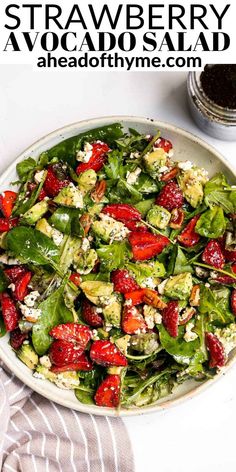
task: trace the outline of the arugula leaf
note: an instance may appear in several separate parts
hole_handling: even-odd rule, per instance
[[[18,174],[21,181],[25,182],[29,179],[32,174],[32,170],[33,171],[36,169],[37,165],[36,160],[30,157],[20,162],[16,165],[16,169]]]
[[[73,208],[69,208],[61,207],[63,208],[58,208],[52,215],[49,220],[49,223],[55,227],[58,230],[65,234],[76,234],[79,236],[83,236],[84,233],[79,221],[80,215],[80,210]]]
[[[109,245],[101,245],[97,250],[98,257],[101,262],[101,272],[110,272],[113,270],[124,266],[128,259],[132,256],[131,251],[129,247],[127,242],[115,242]]]
[[[59,324],[73,321],[73,315],[71,311],[66,307],[63,295],[64,293],[65,281],[58,289],[49,296],[46,300],[41,303],[38,307],[41,311],[41,314],[38,320],[34,325],[32,329],[32,340],[35,351],[40,355],[43,355],[49,348],[52,342],[52,339],[49,334],[50,330],[55,326]]]
[[[22,226],[18,226],[9,231],[6,237],[6,241],[7,249],[13,253],[17,257],[21,258],[23,261],[39,265],[45,265],[49,264],[53,266],[53,268],[59,259],[59,250],[58,248],[51,239],[41,232],[35,229],[27,227]]]
[[[234,213],[236,207],[235,204],[236,195],[236,191],[234,189],[230,194],[229,191],[231,188],[227,182],[225,177],[222,173],[218,173],[211,179],[207,182],[204,188],[205,202],[210,207],[215,204],[221,206],[226,213]]]
[[[167,271],[168,276],[171,275],[177,275],[186,272],[194,273],[192,266],[188,263],[188,260],[185,255],[183,251],[179,246],[175,245],[173,245],[173,249],[170,255],[170,258],[168,266],[168,273]]]
[[[142,194],[142,193],[137,190],[131,185],[127,183],[127,181],[121,178],[118,182],[117,187],[117,191],[121,198],[124,203],[135,203],[140,201],[143,199]]]
[[[0,317],[0,338],[4,336],[6,334],[6,330],[3,319],[4,318]]]
[[[221,287],[209,288],[204,285],[201,285],[200,300],[199,312],[203,315],[208,316],[208,322],[214,326],[218,326],[220,327],[234,321],[234,316],[230,309],[230,289],[226,287]]]
[[[218,238],[224,234],[226,227],[226,220],[224,216],[224,213],[222,208],[218,206],[214,206],[202,214],[196,224],[195,231],[202,236],[209,238]]]
[[[22,185],[22,186],[18,194],[18,195],[12,214],[15,216],[19,216],[23,215],[27,211],[35,204],[37,200],[46,178],[46,171],[42,180],[38,186],[32,191],[29,197],[27,196],[26,195],[28,191],[28,186],[27,188],[28,182]]]
[[[170,336],[166,329],[162,325],[158,325],[158,328],[161,345],[175,360],[177,362],[181,364],[189,364],[198,350],[200,346],[200,341],[198,337],[194,341],[186,342],[183,338],[185,330],[185,326],[178,326],[178,337],[174,338],[175,337]]]
[[[134,185],[135,189],[142,193],[143,194],[147,194],[155,192],[157,192],[160,190],[160,186],[157,181],[156,181],[151,177],[148,175],[144,173],[141,173],[137,180],[137,181]]]
[[[130,131],[130,135],[126,134],[123,138],[116,140],[116,143],[118,147],[122,152],[123,153],[127,153],[128,155],[132,152],[143,151],[146,147],[148,142],[145,136],[138,133],[131,128],[128,130]]]
[[[114,150],[108,154],[107,162],[104,166],[103,170],[105,171],[107,177],[113,181],[115,181],[124,176],[123,159],[123,153],[118,151],[119,150]]]

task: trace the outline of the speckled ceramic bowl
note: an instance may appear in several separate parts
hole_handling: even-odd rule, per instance
[[[213,148],[197,137],[185,131],[167,123],[157,121],[147,118],[120,116],[109,116],[75,123],[55,131],[40,140],[25,150],[3,174],[0,179],[0,192],[9,187],[10,182],[15,181],[17,177],[16,172],[16,164],[29,156],[36,157],[42,152],[55,145],[61,141],[85,131],[93,128],[116,122],[121,122],[125,129],[134,128],[140,132],[146,134],[155,134],[156,130],[160,129],[163,136],[172,141],[174,147],[176,160],[185,160],[189,159],[201,167],[204,167],[211,175],[218,172],[223,172],[231,182],[235,181],[235,172],[220,154]],[[45,397],[66,407],[86,413],[90,413],[98,415],[125,416],[143,414],[165,409],[191,397],[209,386],[218,379],[222,375],[223,371],[210,380],[201,383],[193,381],[187,381],[174,390],[173,394],[158,401],[155,404],[141,408],[137,408],[127,409],[123,408],[118,411],[114,409],[97,407],[93,405],[86,405],[79,402],[76,398],[73,391],[65,390],[60,389],[53,384],[46,380],[40,380],[33,377],[31,372],[16,356],[8,343],[8,335],[0,339],[0,357],[12,372],[22,381],[31,388]],[[224,373],[235,360],[235,352],[233,352],[224,369]]]

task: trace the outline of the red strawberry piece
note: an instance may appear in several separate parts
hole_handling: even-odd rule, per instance
[[[109,150],[109,146],[105,143],[101,142],[96,142],[92,144],[93,149],[92,150],[92,155],[88,162],[86,163],[82,163],[78,165],[76,170],[77,174],[83,173],[84,172],[89,169],[93,169],[97,173],[103,166],[106,160],[106,155]]]
[[[15,330],[18,326],[19,314],[14,301],[12,299],[6,292],[1,293],[1,298],[2,314],[6,330],[10,332],[11,331]]]
[[[167,182],[173,179],[178,175],[179,171],[178,167],[175,167],[163,174],[160,180],[164,182]]]
[[[232,292],[231,297],[231,308],[234,315],[236,316],[236,290],[235,288]]]
[[[19,328],[14,329],[16,330],[10,332],[10,343],[11,347],[15,350],[18,350],[26,339],[28,338],[28,333],[25,333],[21,332]]]
[[[120,352],[116,345],[106,340],[98,340],[93,342],[90,351],[90,358],[96,363],[100,365],[107,366],[127,366],[127,360],[125,356]]]
[[[178,335],[179,312],[179,310],[178,301],[170,301],[167,305],[167,306],[162,312],[162,318],[163,324],[168,332],[172,337],[177,337]]]
[[[214,282],[216,282],[222,284],[228,285],[236,283],[236,279],[233,278],[229,276],[225,275],[218,275],[215,279],[214,277]]]
[[[15,217],[17,218],[0,218],[0,232],[7,232],[14,227],[17,226],[18,222],[19,222],[19,218]]]
[[[102,382],[99,386],[96,392],[94,399],[97,406],[104,407],[111,407],[109,408],[115,407],[113,408],[118,407],[120,399],[120,392],[121,380],[119,375],[108,375]]]
[[[210,355],[210,360],[209,364],[210,368],[222,367],[225,363],[225,355],[224,348],[218,337],[213,334],[214,333],[207,332],[205,335],[206,341],[206,345]]]
[[[61,324],[55,327],[51,330],[49,334],[54,338],[58,340],[62,340],[70,342],[75,342],[80,348],[85,349],[87,345],[91,338],[91,333],[90,329],[86,326],[81,324],[75,323],[64,323],[66,324]]]
[[[37,187],[37,184],[32,182],[29,182],[27,188],[30,193],[32,193],[35,188]],[[40,201],[44,200],[44,199],[47,195],[44,189],[42,188],[39,194],[38,199]]]
[[[170,211],[174,209],[175,208],[179,208],[183,206],[184,200],[182,192],[179,187],[175,181],[170,181],[163,187],[158,196],[155,203],[158,205],[162,206],[168,210]]]
[[[28,285],[32,277],[32,273],[29,271],[28,271],[20,277],[15,283],[14,298],[18,301],[23,301],[25,296],[28,294]]]
[[[0,197],[0,209],[5,217],[8,218],[10,218],[17,196],[17,193],[12,191],[4,191]]]
[[[23,266],[13,266],[9,268],[4,270],[4,273],[9,280],[13,283],[14,283],[27,273],[27,269]]]
[[[86,355],[84,353],[77,359],[79,360],[74,363],[70,363],[66,365],[60,366],[53,366],[50,370],[54,373],[56,374],[67,371],[91,371],[93,368],[92,362],[88,359]]]
[[[143,218],[142,217],[141,213],[134,207],[128,204],[121,204],[117,203],[113,204],[107,205],[103,208],[102,213],[106,214],[111,217],[115,219],[124,223],[131,221],[139,221]]]
[[[111,281],[113,282],[114,286],[114,291],[119,292],[123,294],[134,291],[139,289],[139,285],[138,285],[133,277],[129,274],[128,270],[124,269],[118,269],[114,271],[113,271],[111,275]]]
[[[86,299],[84,299],[82,303],[82,317],[85,322],[94,328],[97,328],[102,326],[104,321],[102,315],[101,317],[102,314],[97,311],[97,307],[90,302]]]
[[[142,303],[143,303],[143,301],[145,293],[145,289],[141,288],[138,288],[137,290],[130,292],[126,292],[125,295],[125,299],[127,300],[131,300],[132,304],[132,306],[138,305]]]
[[[70,183],[70,181],[67,176],[63,171],[61,173],[61,167],[58,165],[52,165],[48,167],[47,171],[47,175],[44,184],[43,188],[46,193],[46,195],[50,197],[54,197],[57,196],[61,189],[68,186]]]
[[[171,218],[169,225],[172,229],[180,229],[184,221],[184,211],[181,209],[177,208],[173,210],[172,209]]]
[[[197,222],[199,218],[199,215],[196,215],[196,216],[192,218],[178,237],[178,241],[184,246],[187,247],[191,247],[195,245],[199,242],[200,238],[200,235],[195,232],[195,227]]]
[[[203,252],[202,257],[203,262],[212,266],[216,268],[222,269],[225,263],[224,255],[223,254],[219,242],[215,240],[210,240],[207,244]]]
[[[161,137],[154,143],[154,147],[158,148],[162,148],[167,154],[173,147],[172,143],[168,140],[167,140],[162,137]]]
[[[82,281],[82,279],[79,273],[73,273],[70,275],[70,279],[69,277],[70,281],[71,281],[78,287],[79,287]]]
[[[147,227],[148,226],[146,226],[138,221],[135,221],[132,220],[124,222],[125,226],[131,231],[143,232],[147,232],[149,231]]]
[[[79,362],[80,356],[81,356],[83,352],[83,348],[74,344],[73,342],[69,342],[64,340],[57,340],[52,343],[52,344],[49,350],[49,355],[51,362],[57,366],[63,366],[68,364],[75,363]]]
[[[123,310],[122,321],[122,330],[127,334],[137,334],[141,332],[144,333],[147,331],[147,326],[144,319],[142,315],[136,307],[134,306],[125,305]]]
[[[162,252],[165,246],[169,244],[169,240],[167,237],[160,235],[155,235],[149,232],[142,233],[134,231],[129,234],[128,238],[132,248],[133,256],[134,260],[146,260],[152,258],[158,254]]]

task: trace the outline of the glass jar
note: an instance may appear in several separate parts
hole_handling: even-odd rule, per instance
[[[200,79],[201,72],[189,72],[187,81],[188,97],[189,106],[192,116],[197,125],[206,133],[215,138],[222,140],[236,141],[236,109],[224,108],[216,104],[208,98],[202,89]]]

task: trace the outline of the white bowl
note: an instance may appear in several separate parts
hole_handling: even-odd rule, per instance
[[[129,127],[137,129],[140,132],[146,134],[154,134],[160,128],[162,136],[172,141],[174,148],[176,160],[190,160],[207,170],[210,176],[218,172],[223,172],[231,182],[235,179],[235,172],[228,163],[216,150],[200,139],[186,131],[169,124],[157,121],[147,118],[120,116],[111,116],[88,120],[72,124],[53,132],[47,136],[41,139],[24,151],[15,161],[3,174],[0,179],[0,191],[6,190],[9,186],[10,182],[17,180],[16,168],[16,164],[29,156],[38,157],[41,152],[45,151],[63,140],[69,138],[87,130],[120,121],[127,131]],[[65,390],[60,389],[53,384],[46,380],[40,380],[33,377],[32,372],[18,359],[8,343],[8,336],[4,336],[0,341],[0,356],[3,361],[14,374],[23,382],[35,391],[47,398],[60,404],[66,407],[86,413],[90,413],[99,415],[120,416],[136,415],[165,409],[193,396],[216,381],[222,375],[222,371],[212,379],[201,383],[193,381],[187,381],[174,390],[173,394],[158,401],[155,404],[141,408],[136,408],[128,409],[122,408],[119,412],[115,409],[103,408],[92,405],[86,405],[79,402],[76,398],[73,391]],[[223,370],[226,371],[235,360],[235,353],[232,353],[228,362]]]

